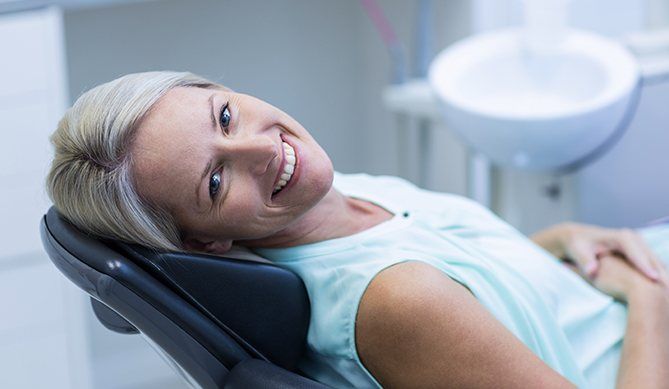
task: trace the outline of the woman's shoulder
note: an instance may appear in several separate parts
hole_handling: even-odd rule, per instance
[[[358,310],[355,339],[360,360],[381,385],[396,386],[430,386],[437,382],[449,382],[455,387],[489,387],[495,382],[494,386],[515,387],[521,382],[544,383],[537,386],[571,387],[569,383],[536,356],[485,309],[468,289],[439,270],[425,263],[405,262],[389,268],[378,274],[365,291]]]
[[[467,298],[468,290],[438,269],[424,262],[409,261],[385,269],[376,275],[365,291],[359,304],[355,327],[355,339],[358,355],[361,361],[375,378],[383,385],[401,386],[398,378],[389,367],[398,364],[405,366],[407,372],[417,368],[411,365],[412,361],[420,361],[424,364],[429,351],[424,346],[435,341],[443,340],[450,343],[447,348],[451,350],[458,345],[449,334],[467,332],[466,324],[458,320],[459,311],[468,309],[475,299]],[[433,329],[430,325],[438,322],[438,333],[430,333]],[[393,339],[391,348],[388,339]],[[450,355],[451,362],[454,355]]]

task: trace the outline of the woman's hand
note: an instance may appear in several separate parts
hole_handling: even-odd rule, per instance
[[[629,229],[611,229],[576,223],[563,223],[535,234],[532,238],[535,242],[558,257],[567,258],[576,264],[581,274],[590,279],[597,274],[600,264],[599,259],[606,255],[613,255],[625,260],[642,274],[654,281],[660,280],[661,278],[668,279],[666,269],[662,263],[647,245],[640,235]]]
[[[623,302],[627,302],[631,293],[637,293],[643,290],[649,290],[653,288],[660,288],[666,291],[666,284],[653,282],[639,273],[629,262],[615,255],[604,254],[598,260],[598,270],[591,283],[598,289],[604,293]]]

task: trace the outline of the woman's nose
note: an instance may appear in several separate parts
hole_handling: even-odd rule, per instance
[[[247,167],[255,174],[264,174],[269,167],[272,160],[279,156],[279,152],[281,151],[279,141],[264,135],[250,137],[230,138],[223,142],[224,148],[225,158],[231,161],[231,163]]]

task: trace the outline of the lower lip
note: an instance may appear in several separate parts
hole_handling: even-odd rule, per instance
[[[277,194],[272,197],[275,199],[281,197],[285,192],[293,186],[298,179],[300,174],[301,168],[301,161],[298,157],[300,154],[298,148],[294,145],[289,143],[293,148],[295,152],[296,160],[293,173],[291,176],[290,180]]]

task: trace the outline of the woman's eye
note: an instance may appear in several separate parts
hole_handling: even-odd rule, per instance
[[[222,128],[226,128],[230,125],[231,115],[228,106],[228,104],[226,104],[221,111],[219,121],[220,119],[220,124]]]
[[[221,181],[221,177],[220,172],[215,172],[217,173],[212,174],[210,178],[209,187],[209,193],[212,200],[214,199],[220,188]]]

